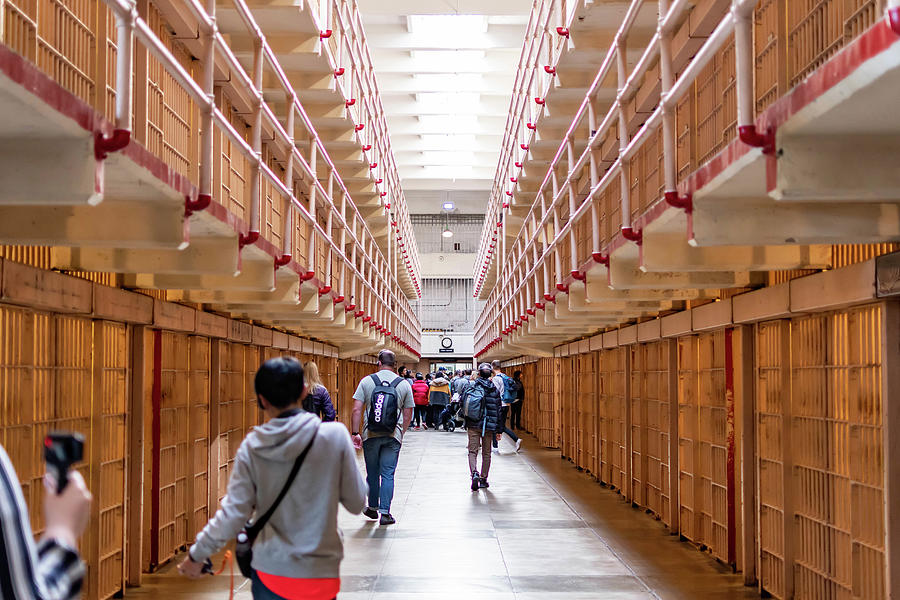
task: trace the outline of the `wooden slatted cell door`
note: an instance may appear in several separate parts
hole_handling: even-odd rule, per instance
[[[125,543],[124,523],[126,510],[126,485],[127,424],[129,393],[129,371],[131,367],[129,358],[130,332],[125,324],[97,321],[94,324],[95,388],[100,396],[94,400],[96,420],[95,438],[99,443],[95,450],[100,456],[94,467],[99,469],[99,474],[93,478],[94,489],[99,538],[95,547],[96,554],[91,562],[98,565],[98,576],[90,596],[105,599],[124,593]]]
[[[191,455],[191,463],[188,508],[188,534],[189,538],[201,530],[209,518],[209,495],[210,393],[210,339],[199,336],[191,336],[189,340],[190,348],[189,377],[189,403],[190,407],[189,426],[190,433],[189,448]]]
[[[574,372],[575,358],[571,357],[565,357],[557,360],[555,375],[557,384],[555,388],[559,391],[560,417],[560,446],[563,457],[574,460],[574,411],[576,388]]]
[[[729,553],[729,524],[734,522],[729,515],[728,493],[731,488],[729,482],[725,359],[726,355],[726,331],[720,330],[715,332],[698,335],[698,435],[695,439],[699,447],[699,468],[695,473],[700,489],[701,499],[697,508],[700,524],[700,531],[696,541],[705,544],[718,559],[727,563],[733,561],[733,551]],[[733,466],[732,462],[731,480],[733,485]]]
[[[256,346],[246,346],[244,351],[243,374],[243,396],[244,400],[243,415],[243,434],[242,438],[248,434],[252,428],[264,421],[255,393],[254,384],[255,374],[260,365],[265,359],[264,349]],[[237,446],[233,450],[237,452]]]
[[[233,342],[222,342],[220,364],[219,418],[218,429],[219,436],[218,477],[218,498],[219,502],[225,496],[228,481],[233,468],[235,454],[244,435],[243,420],[243,411],[245,403],[244,390],[244,345]]]
[[[652,342],[642,346],[644,354],[643,363],[644,396],[646,405],[646,446],[645,450],[646,470],[646,507],[668,524],[669,518],[669,422],[667,342]]]
[[[792,376],[792,432],[794,500],[795,598],[885,598],[884,556],[882,413],[881,366],[882,361],[881,306],[871,306],[840,312],[794,319],[791,330]]]
[[[757,445],[759,504],[759,578],[761,589],[778,598],[783,598],[785,593],[784,486],[785,473],[784,464],[785,449],[784,445],[785,411],[790,403],[790,378],[786,376],[790,358],[790,345],[785,342],[790,336],[790,323],[786,321],[773,321],[757,324],[756,364],[757,414]]]
[[[679,501],[681,534],[688,539],[695,541],[701,538],[700,517],[702,498],[700,491],[698,425],[698,341],[696,336],[689,336],[678,339],[678,378],[679,422],[678,426],[679,438],[679,488],[680,494]]]
[[[188,494],[190,455],[189,449],[190,429],[189,383],[190,379],[190,348],[189,337],[185,334],[161,331],[155,334],[154,361],[153,427],[155,463],[154,467],[151,523],[152,533],[156,538],[156,544],[151,543],[151,566],[156,567],[171,559],[189,542],[188,523]]]
[[[601,391],[601,411],[603,419],[601,430],[602,439],[602,455],[606,457],[603,461],[603,481],[624,493],[627,483],[625,475],[626,448],[625,413],[625,353],[627,348],[620,347],[604,351],[603,358],[604,367],[602,372]]]
[[[636,505],[646,507],[646,475],[647,465],[645,460],[647,443],[646,432],[647,409],[645,395],[645,360],[644,347],[640,345],[633,345],[626,348],[625,352],[631,353],[631,367],[629,373],[625,376],[630,377],[630,396],[626,410],[630,411],[629,420],[629,444],[630,454],[627,458],[630,467],[629,498]]]

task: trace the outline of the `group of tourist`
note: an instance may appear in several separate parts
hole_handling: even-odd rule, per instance
[[[339,593],[343,542],[337,523],[338,505],[387,526],[396,523],[391,511],[396,470],[404,435],[422,406],[431,408],[425,422],[440,423],[448,407],[455,404],[467,430],[467,456],[472,492],[489,487],[492,448],[506,432],[519,450],[521,442],[513,429],[519,428],[524,390],[519,371],[510,379],[497,363],[482,363],[477,370],[450,374],[439,371],[427,380],[418,372],[412,382],[397,372],[396,357],[387,349],[378,354],[378,372],[363,378],[355,391],[350,431],[336,421],[334,405],[314,363],[303,364],[291,357],[272,358],[261,365],[254,378],[257,404],[269,419],[249,432],[238,448],[225,495],[216,514],[199,533],[177,570],[194,579],[211,572],[211,556],[236,540],[235,557],[242,570],[252,581],[252,596],[258,600],[331,600]],[[92,500],[82,477],[74,471],[61,492],[53,475],[46,476],[45,532],[39,547],[31,540],[27,506],[11,465],[0,447],[0,487],[9,501],[0,504],[0,548],[5,550],[5,560],[0,561],[1,599],[74,598],[80,592],[85,570],[77,551],[77,541],[87,524]],[[358,469],[355,449],[363,452],[366,477]]]

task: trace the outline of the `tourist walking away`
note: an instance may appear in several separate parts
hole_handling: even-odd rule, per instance
[[[521,445],[521,440],[513,430],[506,426],[506,422],[510,409],[511,404],[517,399],[516,385],[514,380],[502,372],[500,361],[494,360],[491,364],[493,370],[494,376],[493,380],[501,396],[501,420],[503,424],[502,433],[507,434],[515,445],[515,452],[519,452]],[[499,438],[495,442],[494,447],[498,447]]]
[[[472,384],[466,391],[462,408],[466,423],[467,435],[468,466],[471,477],[471,490],[476,491],[481,488],[489,487],[488,479],[491,463],[491,441],[500,438],[502,430],[500,403],[500,394],[491,379],[492,371],[490,363],[482,363]],[[477,466],[477,458],[480,448],[482,459],[481,470]]]
[[[378,372],[361,380],[354,394],[354,405],[352,418],[353,440],[355,447],[363,449],[369,487],[367,507],[363,513],[370,519],[380,519],[381,526],[396,523],[390,512],[394,489],[394,476],[405,431],[411,422],[414,404],[411,386],[395,372],[396,358],[391,350],[382,350],[378,356]]]
[[[252,544],[252,598],[270,600],[297,598],[327,600],[335,598],[340,589],[340,564],[343,557],[342,538],[337,525],[338,503],[356,515],[364,508],[366,487],[356,463],[355,453],[345,427],[337,423],[322,423],[317,416],[301,408],[308,392],[302,364],[292,357],[279,357],[265,361],[256,372],[254,384],[258,405],[268,418],[267,422],[251,430],[239,446],[225,496],[218,511],[198,535],[186,558],[178,567],[181,573],[192,578],[200,577],[208,568],[209,557],[236,539]],[[253,525],[247,522],[255,514]]]
[[[78,552],[78,540],[86,528],[90,517],[92,498],[80,473],[68,470],[69,462],[81,462],[78,457],[67,458],[69,445],[62,440],[52,441],[49,436],[45,442],[45,455],[48,459],[48,471],[43,480],[43,503],[44,529],[39,542],[35,543],[29,516],[30,512],[13,466],[4,448],[0,445],[0,600],[69,600],[79,597],[84,582],[85,566]]]
[[[510,428],[516,430],[524,430],[521,424],[522,408],[525,395],[524,384],[521,378],[522,372],[518,370],[514,372],[513,378],[516,388],[516,400],[510,405]]]
[[[438,375],[431,383],[428,400],[429,400],[430,421],[435,430],[442,425],[441,415],[445,408],[450,402],[451,393],[449,381],[444,376],[442,370]]]
[[[424,375],[420,372],[416,374],[416,378],[412,385],[413,397],[415,406],[414,409],[414,417],[415,427],[418,431],[425,424],[426,430],[429,385],[424,380]]]
[[[336,421],[336,413],[329,392],[322,382],[316,362],[308,361],[304,367],[304,373],[307,385],[309,391],[303,403],[303,409],[316,415],[324,422]]]

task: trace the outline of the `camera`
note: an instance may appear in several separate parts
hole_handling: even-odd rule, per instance
[[[57,494],[62,493],[68,483],[68,472],[71,466],[83,460],[84,442],[84,436],[78,433],[68,432],[51,432],[44,438],[44,457],[48,470],[53,473],[57,481]]]

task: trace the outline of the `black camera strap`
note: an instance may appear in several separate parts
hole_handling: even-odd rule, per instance
[[[255,522],[245,530],[251,545],[262,530],[277,508],[287,493],[299,472],[300,469],[316,438],[318,431],[318,425],[306,447],[296,460],[288,477],[283,487],[274,502],[266,512]]]

